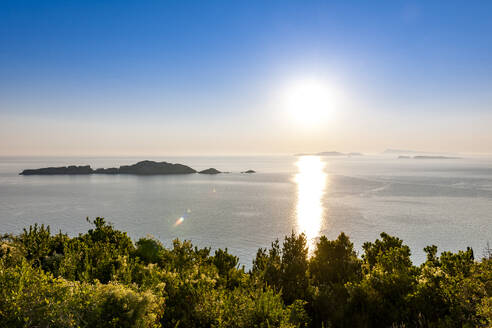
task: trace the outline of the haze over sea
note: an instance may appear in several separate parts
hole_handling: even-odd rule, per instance
[[[305,157],[283,156],[213,157],[111,158],[0,157],[0,233],[15,233],[34,223],[51,225],[52,232],[63,231],[73,236],[90,228],[85,218],[104,217],[118,229],[126,231],[135,239],[150,234],[169,246],[174,238],[191,240],[198,246],[229,249],[232,254],[239,256],[241,264],[249,267],[258,247],[268,247],[275,238],[281,238],[292,231],[306,233],[311,245],[320,234],[333,239],[342,231],[348,234],[359,251],[363,242],[375,240],[382,231],[401,237],[411,248],[413,261],[420,264],[425,258],[422,248],[433,243],[439,246],[440,251],[455,251],[471,246],[479,258],[492,235],[492,159],[481,157],[462,159],[431,160],[398,159],[394,156],[379,156],[353,157]],[[214,167],[230,174],[208,175],[137,176],[131,175],[43,176],[19,176],[19,172],[27,168],[88,164],[95,168],[131,164],[144,159],[186,164],[198,170]],[[257,174],[240,174],[247,169],[257,170]]]

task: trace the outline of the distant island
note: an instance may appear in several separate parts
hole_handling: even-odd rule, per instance
[[[223,173],[218,170],[214,168],[208,168],[210,169],[203,170],[197,173],[203,174],[207,174],[212,175],[221,173]]]
[[[413,157],[405,155],[401,155],[397,157],[399,158],[397,159],[463,159],[460,157],[456,157],[438,156],[425,156],[421,155],[417,156],[413,156]]]
[[[387,149],[383,151],[383,154],[421,154],[426,153],[426,152],[411,150],[393,149]]]
[[[92,169],[89,165],[79,166],[75,166],[51,167],[35,169],[27,169],[22,171],[19,175],[79,175],[102,174],[107,174],[111,175],[120,174],[143,175],[160,175],[183,174],[187,174],[198,173],[194,168],[181,164],[176,164],[165,162],[158,162],[146,160],[132,165],[125,165],[118,168],[104,168]],[[199,172],[201,174],[217,174],[224,173],[214,168],[210,168]],[[248,173],[255,173],[253,172],[245,171]]]
[[[415,156],[412,158],[417,159],[462,159],[461,157],[457,157],[439,156]]]
[[[356,156],[363,156],[363,154],[358,152],[342,153],[343,152],[333,151],[324,151],[326,152],[310,153],[298,153],[293,155],[296,156],[329,156],[336,157],[349,156],[347,157]]]
[[[454,153],[440,152],[431,152],[412,150],[392,149],[387,149],[382,152],[382,154],[409,156],[410,155],[419,156],[419,155],[435,157],[433,156],[441,156],[445,157],[458,155]]]

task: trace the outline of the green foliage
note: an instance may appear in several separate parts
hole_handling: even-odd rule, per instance
[[[271,244],[271,248],[267,251],[266,249],[259,249],[257,253],[256,257],[253,261],[253,265],[252,272],[258,283],[267,285],[272,287],[278,292],[281,288],[281,267],[282,263],[281,258],[281,252],[278,239]]]
[[[412,264],[410,258],[410,249],[400,239],[381,232],[381,239],[377,239],[374,243],[366,242],[363,246],[364,251],[362,268],[365,274],[360,282],[351,282],[347,285],[350,297],[348,301],[351,312],[357,312],[355,319],[359,322],[364,321],[373,326],[389,326],[408,322],[408,312],[409,304],[407,298],[415,286],[417,269]]]
[[[328,240],[325,236],[322,236],[316,246],[313,258],[311,259],[310,268],[313,283],[319,286],[327,286],[337,284],[342,285],[349,281],[359,281],[361,278],[361,262],[358,258],[352,244],[347,236],[342,232],[336,240],[332,241]]]
[[[306,238],[304,234],[296,235],[292,232],[291,236],[286,236],[281,250],[277,239],[273,244],[270,250],[259,249],[256,258],[253,263],[252,274],[257,277],[257,280],[267,285],[273,287],[275,291],[282,292],[283,298],[286,304],[291,304],[298,299],[307,299],[309,283],[308,274],[308,250],[306,242]]]
[[[175,240],[170,250],[153,238],[142,238],[135,243],[123,232],[116,230],[101,217],[89,222],[93,227],[88,232],[71,238],[62,232],[52,236],[49,227],[34,225],[17,236],[6,235],[0,239],[0,327],[262,327],[470,327],[492,327],[492,260],[489,255],[477,262],[472,250],[439,253],[436,246],[426,246],[427,261],[417,268],[410,260],[410,249],[398,238],[382,233],[381,238],[364,244],[362,257],[358,257],[348,237],[342,232],[335,241],[322,236],[309,256],[305,236],[292,233],[280,244],[277,239],[269,249],[259,249],[250,273],[239,267],[239,259],[225,250],[216,250],[212,256],[209,248],[196,248],[188,241]]]
[[[312,303],[313,311],[313,315],[316,322],[320,322],[327,325],[336,326],[341,325],[346,319],[352,317],[349,312],[348,301],[349,294],[345,284],[349,282],[356,283],[360,282],[362,275],[361,261],[359,260],[351,242],[345,234],[341,233],[337,239],[333,241],[328,240],[325,236],[322,236],[316,246],[315,252],[310,262],[311,284],[315,286]]]
[[[412,297],[415,312],[419,313],[427,325],[438,327],[461,327],[465,322],[469,327],[482,326],[490,326],[492,323],[490,315],[490,298],[492,294],[492,264],[490,258],[478,263],[474,261],[473,251],[469,248],[465,251],[460,251],[455,254],[448,252],[443,252],[440,257],[434,256],[428,256],[428,260],[423,264],[418,278],[419,282]]]
[[[146,264],[150,263],[154,263],[158,262],[160,253],[164,249],[161,243],[155,239],[149,238],[142,238],[137,241],[136,246],[135,255],[139,257]]]
[[[297,326],[296,321],[300,316],[300,320],[304,319],[301,313],[298,317],[294,309],[285,306],[280,295],[269,288],[265,289],[237,288],[229,292],[217,291],[206,294],[205,300],[197,310],[197,314],[198,318],[193,326],[226,328],[231,327],[254,327],[263,328],[272,327],[293,328]],[[185,328],[189,325],[183,325]]]
[[[0,321],[3,327],[150,327],[157,327],[162,310],[163,299],[155,296],[149,292],[140,292],[119,284],[91,284],[80,282],[69,281],[62,278],[56,278],[40,269],[33,267],[31,262],[23,261],[21,265],[11,267],[5,266],[4,260],[0,260],[0,313]]]
[[[284,237],[285,239],[282,250],[281,279],[283,298],[287,304],[291,304],[298,299],[308,299],[308,288],[309,284],[308,277],[308,249],[305,235],[301,234],[297,236],[292,231],[291,236]]]
[[[222,286],[224,286],[229,289],[233,289],[242,285],[247,281],[248,277],[244,273],[244,269],[238,269],[239,258],[233,255],[229,254],[226,247],[225,251],[221,249],[216,250],[212,260],[213,265],[217,268],[219,277],[217,282]]]

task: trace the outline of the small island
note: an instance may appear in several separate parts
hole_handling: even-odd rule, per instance
[[[343,152],[333,151],[324,151],[326,152],[310,153],[298,153],[293,155],[296,156],[317,156],[336,157],[344,157],[359,156],[363,156],[363,154],[359,152],[341,153]]]
[[[251,170],[244,171],[240,173],[246,174],[249,174],[256,173],[256,171],[249,169]]]
[[[440,156],[415,156],[412,158],[417,159],[461,159],[461,157],[456,157]]]
[[[451,159],[462,159],[461,157],[457,157],[439,156],[422,156],[424,155],[414,156],[413,157],[406,155],[401,155],[396,158],[401,159],[438,159],[440,160],[445,159],[443,160]]]
[[[222,173],[222,172],[214,168],[211,168],[197,172],[200,174],[206,174],[213,175]]]

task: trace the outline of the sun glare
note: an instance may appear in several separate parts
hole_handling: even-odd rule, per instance
[[[298,124],[309,126],[317,125],[332,119],[339,101],[339,97],[336,90],[327,83],[322,81],[311,79],[298,81],[290,85],[285,89],[283,97],[284,107],[291,119]]]
[[[314,246],[316,237],[318,237],[321,229],[324,214],[323,212],[322,199],[325,192],[327,175],[324,171],[325,163],[317,156],[301,156],[295,164],[298,168],[298,172],[295,176],[294,180],[297,185],[297,205],[296,209],[297,219],[297,230],[306,234],[309,248],[312,250]]]

